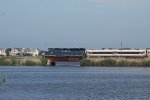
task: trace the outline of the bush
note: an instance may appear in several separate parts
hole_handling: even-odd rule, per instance
[[[15,58],[12,58],[11,61],[11,65],[14,66],[18,63],[17,62]]]
[[[0,58],[0,66],[11,66],[11,62],[6,60],[5,58]]]
[[[36,62],[31,59],[31,60],[28,59],[23,61],[23,59],[21,58],[14,57],[8,56],[10,57],[0,57],[0,66],[46,66],[47,64],[47,60],[45,59],[40,59],[39,61],[39,58],[37,62]]]
[[[122,60],[118,62],[117,65],[120,66],[129,66],[129,62],[124,60]]]
[[[150,67],[150,60],[146,61],[144,61],[146,60],[142,61],[142,66],[146,67]]]
[[[148,67],[149,66],[150,68],[150,60],[148,61],[140,61],[142,62],[136,61],[132,61],[132,62],[124,60],[118,61],[115,59],[109,59],[99,60],[95,61],[94,59],[83,59],[80,63],[81,66],[143,66]]]
[[[47,59],[41,59],[41,66],[46,66],[47,64]]]
[[[101,61],[97,61],[90,59],[83,59],[80,63],[81,66],[116,66],[117,62],[116,60],[110,59],[106,59]]]
[[[116,60],[110,59],[106,59],[101,61],[101,66],[116,66],[117,62]]]
[[[37,66],[38,64],[36,62],[29,60],[28,60],[22,65],[27,66]]]
[[[91,62],[93,62],[89,59],[83,59],[82,61],[81,59],[80,65],[83,66],[91,66]]]
[[[141,66],[141,63],[133,61],[134,62],[130,62],[129,66]]]

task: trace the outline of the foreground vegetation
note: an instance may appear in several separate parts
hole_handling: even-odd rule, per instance
[[[10,57],[0,57],[0,66],[46,66],[47,64],[47,60],[46,60],[41,57],[12,57],[8,56]]]
[[[143,67],[150,67],[150,58],[85,58],[87,59],[83,59],[80,63],[81,66],[117,66],[119,67],[124,66],[128,66]]]

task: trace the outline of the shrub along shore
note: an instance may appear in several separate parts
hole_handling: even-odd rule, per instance
[[[47,64],[47,60],[45,60],[41,57],[23,57],[25,56],[21,57],[13,57],[10,56],[6,57],[0,57],[0,66],[46,66]]]
[[[95,66],[115,66],[119,67],[123,66],[132,67],[132,66],[135,67],[150,67],[150,58],[84,58],[82,61],[81,59],[80,66],[92,66],[90,67]],[[27,56],[17,57],[8,56],[6,57],[0,57],[0,66],[47,66],[47,60],[42,57],[25,57]]]
[[[120,66],[133,67],[131,66],[136,67],[150,67],[150,58],[87,58],[83,59],[80,63],[81,66],[113,66],[122,67]]]

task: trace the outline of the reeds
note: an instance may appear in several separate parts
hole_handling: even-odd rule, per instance
[[[99,58],[101,59],[97,58],[85,58],[87,59],[83,59],[80,63],[81,66],[119,66],[117,67],[126,66],[130,67],[128,66],[143,67],[150,67],[150,58],[139,58],[141,59],[133,58],[135,59],[129,58]]]
[[[47,64],[47,60],[46,60],[42,58],[25,57],[18,57],[20,58],[16,57],[1,57],[0,60],[0,66],[46,66]]]

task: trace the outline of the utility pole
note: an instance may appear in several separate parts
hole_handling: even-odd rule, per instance
[[[45,60],[45,56],[46,48],[46,40],[44,43],[44,58]]]
[[[121,58],[122,56],[122,40],[121,42]]]

